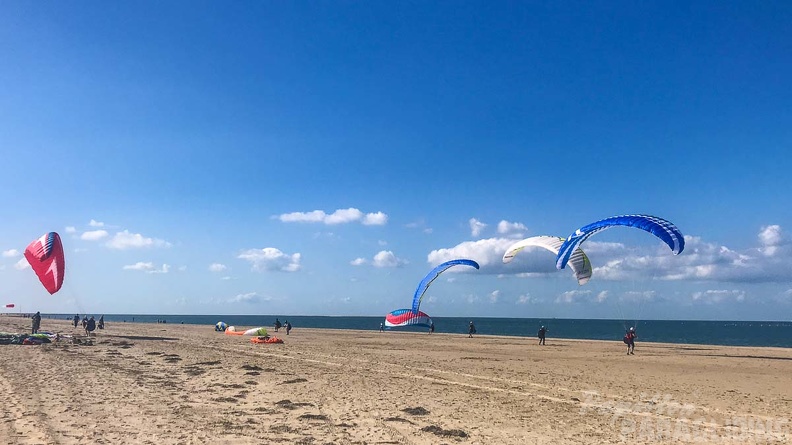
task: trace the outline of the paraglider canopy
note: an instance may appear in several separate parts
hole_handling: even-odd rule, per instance
[[[227,326],[226,322],[220,321],[216,323],[215,328],[216,331],[223,332],[226,330]]]
[[[547,250],[557,255],[564,241],[563,238],[551,236],[534,236],[517,242],[510,246],[507,250],[502,259],[503,263],[510,263],[518,253],[527,247],[539,247]],[[580,248],[576,248],[570,258],[569,263],[580,286],[588,282],[592,275],[592,266],[587,256]]]
[[[658,217],[647,215],[622,215],[608,218],[592,223],[578,229],[568,237],[559,250],[556,265],[558,269],[563,269],[569,261],[575,249],[591,236],[603,230],[619,226],[638,228],[654,235],[664,242],[672,251],[674,255],[681,253],[685,246],[684,236],[676,226],[667,220]]]
[[[426,275],[419,284],[415,292],[412,307],[412,313],[418,313],[422,298],[428,288],[437,277],[445,271],[453,266],[462,265],[470,266],[479,269],[479,264],[472,260],[466,259],[458,259],[454,260],[448,261],[437,266]]]
[[[15,304],[6,304],[5,307],[8,308],[14,308],[15,306]]]
[[[426,313],[419,311],[415,313],[410,309],[397,309],[386,315],[385,322],[385,327],[421,326],[428,327],[432,324],[431,318]]]
[[[59,291],[63,283],[65,271],[65,262],[63,248],[60,236],[55,232],[49,232],[29,244],[23,254],[42,284],[51,295]]]

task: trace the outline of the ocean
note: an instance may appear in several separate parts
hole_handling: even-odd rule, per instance
[[[634,323],[638,336],[638,342],[661,342],[665,343],[768,347],[792,347],[792,322],[762,321],[702,321],[647,320]],[[620,320],[584,319],[493,318],[433,317],[437,333],[467,335],[469,322],[473,321],[479,334],[535,338],[539,328],[543,325],[548,329],[547,338],[606,340],[620,342],[626,330],[631,326]],[[366,330],[377,331],[385,317],[367,316],[295,316],[273,315],[168,315],[104,314],[105,324],[124,322],[156,323],[160,319],[170,324],[177,323],[204,325],[210,330],[219,320],[231,325],[248,328],[261,326],[272,327],[277,316],[283,324],[287,320],[291,322],[295,331],[301,328],[316,328]],[[427,328],[391,328],[390,331],[426,332]],[[43,314],[43,318],[71,318],[75,314]],[[101,314],[93,314],[97,319]]]

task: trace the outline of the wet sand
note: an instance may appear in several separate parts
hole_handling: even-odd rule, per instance
[[[302,329],[275,333],[285,344],[252,345],[249,338],[214,333],[212,326],[165,324],[110,323],[87,345],[64,342],[39,346],[1,345],[0,376],[0,443],[19,444],[285,444],[489,444],[726,443],[790,443],[792,439],[792,349],[637,343],[635,356],[627,356],[621,342],[548,339],[545,347],[532,338],[391,332]],[[59,332],[85,339],[82,329],[73,329],[67,320],[43,319],[41,330]],[[22,332],[30,328],[30,319],[0,316],[0,331]]]

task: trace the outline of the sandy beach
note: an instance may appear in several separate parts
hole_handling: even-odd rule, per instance
[[[530,338],[389,332],[300,329],[274,334],[285,340],[284,344],[252,345],[249,338],[215,333],[210,325],[110,323],[88,345],[63,342],[39,346],[1,345],[0,402],[3,406],[0,442],[12,444],[206,444],[595,444],[618,443],[789,443],[792,412],[792,349],[754,348],[637,343],[635,356],[627,356],[621,343],[611,342],[549,339],[543,348]],[[44,319],[40,329],[86,337],[65,320]],[[0,331],[21,332],[28,330],[31,320],[4,316],[0,318]]]

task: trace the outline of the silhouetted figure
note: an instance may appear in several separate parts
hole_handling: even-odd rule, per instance
[[[474,325],[473,321],[470,321],[469,326],[469,338],[472,338],[474,333],[476,333],[476,329]]]
[[[538,332],[539,344],[540,345],[545,345],[545,340],[547,329],[543,326],[542,325]]]
[[[624,337],[624,341],[627,345],[627,355],[634,355],[635,339],[637,335],[634,327],[630,327],[630,328],[627,332]]]
[[[40,327],[41,317],[40,312],[36,312],[32,317],[32,334],[37,334]]]

